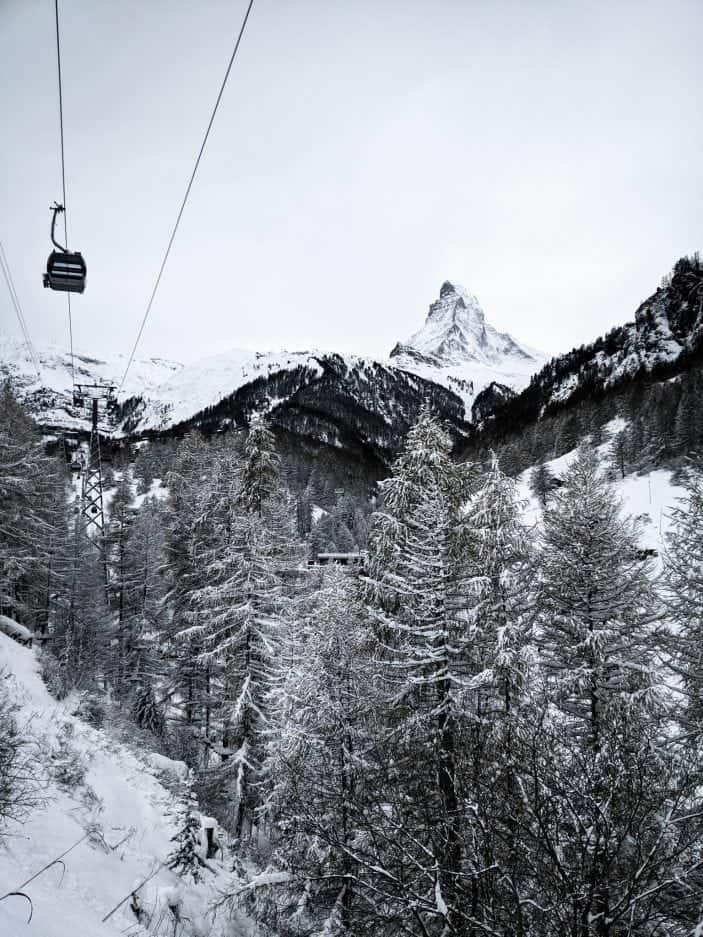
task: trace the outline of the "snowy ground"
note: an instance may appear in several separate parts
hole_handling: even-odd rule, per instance
[[[43,771],[48,774],[62,736],[88,767],[83,785],[63,788],[55,779],[40,778],[45,803],[20,828],[11,826],[6,842],[0,848],[0,895],[16,889],[45,865],[77,843],[64,858],[65,870],[56,864],[23,888],[33,903],[33,919],[27,924],[28,904],[22,897],[10,897],[0,901],[0,936],[5,937],[102,937],[154,935],[161,937],[233,937],[250,931],[207,913],[210,901],[229,879],[223,863],[210,859],[213,872],[205,872],[206,882],[194,887],[167,868],[158,868],[172,849],[176,798],[159,779],[164,769],[174,777],[186,767],[154,754],[136,752],[71,715],[74,701],[55,702],[38,676],[36,654],[0,632],[0,676],[21,705],[19,721],[37,741]],[[103,924],[103,918],[142,881],[158,869],[157,873],[139,893],[141,904],[153,916],[148,929],[138,924],[127,902]],[[180,901],[181,924],[176,921],[167,904]]]
[[[657,469],[647,473],[627,475],[624,479],[618,479],[613,485],[623,504],[624,513],[640,518],[642,531],[640,541],[642,547],[656,550],[660,559],[664,550],[666,535],[671,526],[670,511],[685,494],[683,487],[672,480],[672,471],[665,469]],[[532,469],[528,469],[519,476],[519,496],[525,503],[523,518],[530,525],[539,525],[541,520],[541,509],[538,501],[530,489],[529,480]],[[570,452],[546,463],[554,476],[562,476],[577,453],[575,449]],[[618,418],[610,423],[605,429],[612,435],[623,428],[625,422]],[[601,459],[605,460],[611,444],[606,441],[599,448]]]

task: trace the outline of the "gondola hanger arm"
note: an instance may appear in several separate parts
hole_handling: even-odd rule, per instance
[[[50,207],[53,213],[51,228],[51,241],[56,248],[62,252],[67,253],[67,246],[63,246],[56,241],[55,236],[55,227],[57,215],[64,212],[65,210],[64,206],[54,201],[54,205]]]

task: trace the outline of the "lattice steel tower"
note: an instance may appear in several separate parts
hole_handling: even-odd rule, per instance
[[[103,401],[108,409],[113,400],[114,386],[99,384],[78,384],[76,393],[83,404],[90,404],[92,411],[92,422],[88,456],[83,475],[81,510],[86,520],[86,532],[98,534],[101,539],[104,533],[103,487],[99,426],[100,405]]]

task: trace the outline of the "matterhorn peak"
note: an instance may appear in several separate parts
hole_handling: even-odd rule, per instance
[[[391,357],[408,356],[436,367],[456,366],[469,362],[491,365],[499,364],[506,356],[537,360],[540,356],[534,356],[531,350],[521,345],[506,333],[500,333],[491,325],[486,322],[485,313],[477,297],[461,285],[445,280],[440,289],[439,298],[431,304],[424,327],[404,342],[398,343],[391,353]]]
[[[514,389],[520,388],[526,384],[530,375],[539,369],[546,359],[544,355],[520,343],[507,333],[499,333],[486,319],[485,313],[476,295],[454,281],[442,282],[438,299],[431,303],[424,326],[407,340],[398,343],[391,352],[391,361],[395,366],[417,373],[458,390],[468,404],[482,388],[495,381]]]

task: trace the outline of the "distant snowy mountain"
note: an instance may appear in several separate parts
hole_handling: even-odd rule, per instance
[[[15,391],[44,426],[59,429],[86,429],[90,417],[85,410],[73,405],[73,368],[76,383],[96,384],[103,383],[118,385],[128,360],[125,355],[117,355],[107,360],[76,351],[72,361],[70,352],[53,346],[36,349],[40,374],[39,376],[23,341],[0,334],[0,382],[9,379],[13,384]],[[179,363],[159,358],[133,360],[121,397],[150,392],[184,367]]]
[[[195,415],[216,406],[222,401],[246,385],[268,379],[271,375],[283,372],[305,371],[311,379],[323,374],[318,355],[301,352],[262,353],[239,349],[231,349],[216,355],[206,357],[175,371],[157,386],[140,388],[138,394],[144,401],[132,418],[133,425],[141,431],[150,430],[160,431],[188,420]],[[270,410],[282,401],[271,396],[261,408]]]
[[[160,359],[134,360],[116,407],[101,420],[101,431],[115,439],[156,434],[181,434],[196,426],[213,433],[229,426],[246,426],[253,411],[266,413],[282,447],[297,458],[316,460],[322,453],[344,471],[373,479],[385,472],[426,399],[441,413],[456,441],[465,442],[472,428],[466,425],[463,401],[445,387],[406,371],[362,357],[318,352],[266,353],[234,349],[185,365]],[[37,375],[27,351],[18,340],[0,337],[0,380],[9,377],[19,397],[48,434],[89,429],[90,413],[73,404],[70,354],[53,348],[38,351],[41,376]],[[121,356],[106,361],[81,354],[75,356],[76,382],[119,384],[126,362]]]
[[[391,462],[425,400],[429,400],[446,421],[455,439],[465,441],[472,430],[464,421],[464,407],[460,398],[443,386],[406,371],[356,356],[317,352],[267,353],[233,350],[188,365],[157,388],[122,402],[123,433],[183,433],[194,425],[213,433],[227,426],[245,426],[253,412],[265,412],[283,447],[316,460],[322,451],[336,453],[335,458],[363,464],[375,472]]]
[[[134,360],[118,399],[121,409],[106,430],[115,433],[166,432],[216,411],[222,418],[245,422],[251,408],[273,412],[288,404],[286,422],[309,427],[313,421],[311,407],[326,425],[312,434],[338,447],[348,430],[340,427],[365,422],[358,413],[367,412],[370,422],[361,436],[388,449],[396,435],[395,422],[401,429],[423,395],[435,397],[444,415],[457,425],[474,418],[478,420],[527,384],[530,374],[539,369],[545,358],[487,323],[477,298],[462,288],[448,282],[442,286],[439,299],[431,305],[426,325],[406,342],[396,346],[387,364],[356,356],[321,352],[259,352],[234,349],[185,365],[159,358]],[[51,347],[38,350],[40,377],[22,341],[0,335],[0,379],[11,378],[18,394],[47,430],[87,429],[89,414],[72,403],[72,358],[67,351]],[[119,383],[127,361],[124,355],[104,360],[79,351],[73,359],[76,383]],[[341,399],[351,412],[340,413]],[[431,392],[428,382],[438,386]]]
[[[397,344],[390,353],[391,364],[448,387],[464,400],[467,416],[478,403],[478,412],[473,416],[480,419],[486,401],[480,395],[488,389],[491,396],[498,395],[501,399],[524,388],[532,374],[539,370],[546,360],[547,356],[517,341],[510,334],[498,332],[488,321],[477,297],[460,285],[447,281],[441,287],[438,299],[430,305],[425,325],[407,340]]]

